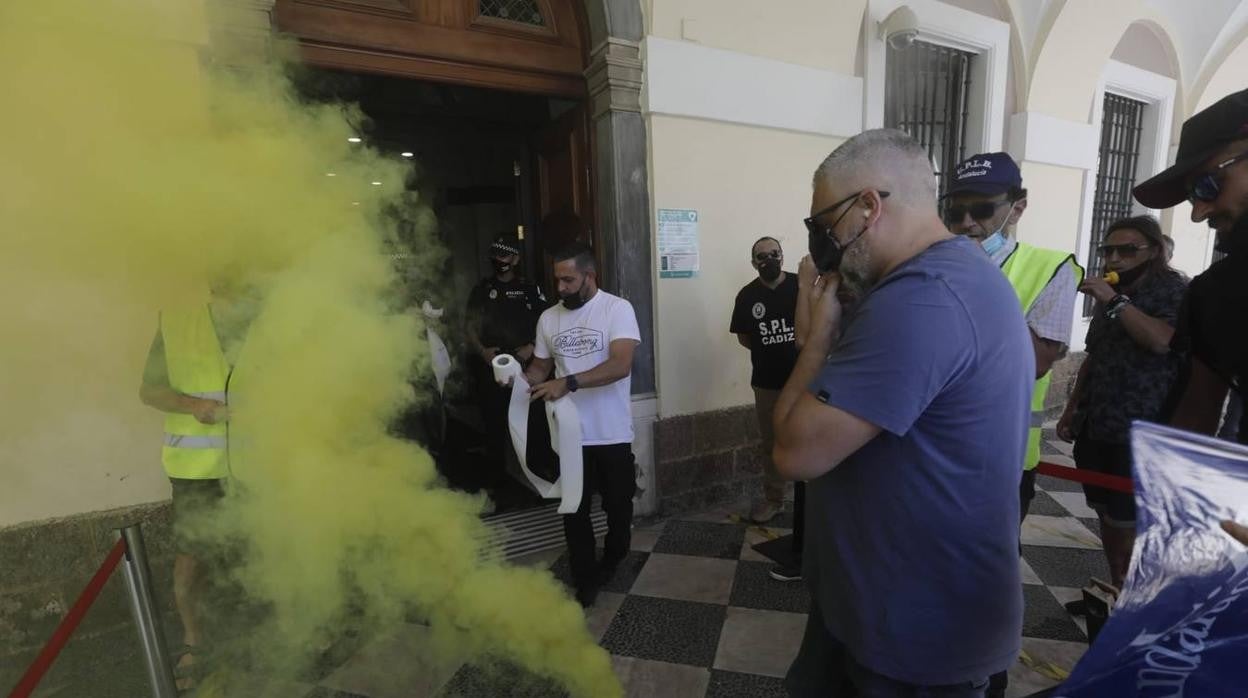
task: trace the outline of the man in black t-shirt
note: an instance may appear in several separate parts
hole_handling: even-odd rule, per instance
[[[1206,221],[1216,234],[1216,249],[1227,256],[1193,279],[1178,318],[1172,348],[1186,351],[1187,359],[1171,398],[1171,425],[1210,435],[1215,434],[1229,388],[1241,394],[1248,379],[1248,261],[1248,89],[1230,95],[1185,121],[1174,165],[1133,189],[1136,200],[1149,208],[1169,208],[1186,199],[1192,203],[1192,221]],[[1248,444],[1248,432],[1241,424],[1238,440]]]
[[[797,275],[782,271],[783,253],[780,243],[772,237],[762,237],[751,247],[751,263],[759,276],[742,288],[736,297],[730,328],[742,346],[750,350],[752,367],[751,384],[754,390],[762,444],[764,471],[764,497],[751,508],[750,519],[757,523],[764,523],[775,517],[782,509],[785,483],[776,470],[772,459],[773,437],[772,417],[777,399],[795,364],[798,354],[795,335],[795,314],[798,291]],[[782,565],[772,572],[774,577],[788,581],[800,579],[800,564]],[[802,486],[799,482],[794,493],[799,502],[803,495]],[[800,539],[795,545],[800,556]],[[801,518],[798,511],[794,519]]]
[[[468,302],[466,335],[470,354],[469,358],[485,428],[491,467],[496,468],[487,477],[486,485],[497,485],[508,464],[508,456],[512,452],[508,423],[509,389],[498,386],[493,377],[492,360],[499,354],[510,354],[526,366],[532,359],[538,318],[548,305],[539,286],[519,278],[520,248],[518,242],[502,235],[491,246],[489,254],[494,274],[481,280],[471,291]]]

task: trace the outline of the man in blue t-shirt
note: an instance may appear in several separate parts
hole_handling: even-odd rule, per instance
[[[936,182],[924,148],[896,130],[873,130],[854,137],[831,153],[815,174],[811,217],[807,219],[813,257],[822,274],[812,291],[805,345],[776,406],[776,465],[784,477],[808,481],[805,575],[814,600],[802,647],[785,681],[793,696],[830,696],[849,683],[862,695],[896,697],[938,694],[948,698],[984,697],[990,675],[1011,666],[1020,651],[1022,600],[1017,551],[1018,469],[1026,443],[1034,362],[1027,327],[1008,281],[973,242],[949,234],[936,213]],[[858,299],[851,317],[843,319],[839,295]]]

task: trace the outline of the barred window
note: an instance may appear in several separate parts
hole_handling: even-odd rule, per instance
[[[544,26],[545,22],[536,0],[479,0],[479,15],[486,17],[491,17],[536,26]]]
[[[1105,238],[1105,230],[1114,221],[1132,215],[1133,206],[1132,191],[1136,181],[1136,173],[1139,159],[1145,103],[1107,92],[1104,97],[1100,140],[1088,259],[1090,271],[1104,269],[1104,261],[1097,250]],[[1084,317],[1091,316],[1095,303],[1092,298],[1087,297],[1084,302]]]
[[[905,131],[926,147],[940,182],[940,194],[944,193],[946,175],[966,156],[965,147],[967,134],[968,100],[972,86],[972,66],[976,54],[923,41],[915,41],[901,50],[889,47],[886,61],[885,126]]]

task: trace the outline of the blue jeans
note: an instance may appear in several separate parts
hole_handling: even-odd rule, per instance
[[[823,623],[819,608],[812,603],[801,647],[785,679],[785,686],[792,698],[985,698],[989,683],[988,677],[960,684],[940,686],[921,686],[898,681],[871,671],[854,660],[845,647],[828,632]]]

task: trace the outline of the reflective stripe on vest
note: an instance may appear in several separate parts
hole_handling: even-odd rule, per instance
[[[162,311],[160,324],[170,388],[183,395],[226,402],[226,386],[230,371],[218,339],[209,308],[204,306]],[[167,413],[165,417],[164,442],[162,450],[162,461],[169,478],[204,479],[225,478],[228,473],[226,428],[224,424],[202,424],[191,414]]]
[[[214,400],[222,403],[226,402],[226,393],[223,389],[222,391],[215,391],[193,392],[183,393],[189,396],[204,399]]]
[[[1036,247],[1019,242],[1001,268],[1017,294],[1024,315],[1030,309],[1044,289],[1065,263],[1072,262],[1076,271],[1076,285],[1082,282],[1084,271],[1069,253]],[[1030,407],[1031,411],[1027,444],[1023,466],[1027,470],[1033,469],[1039,463],[1045,400],[1051,380],[1051,371],[1034,383]]]
[[[164,445],[172,448],[193,449],[225,449],[227,444],[226,436],[210,435],[203,435],[197,436],[165,433],[164,438]]]

